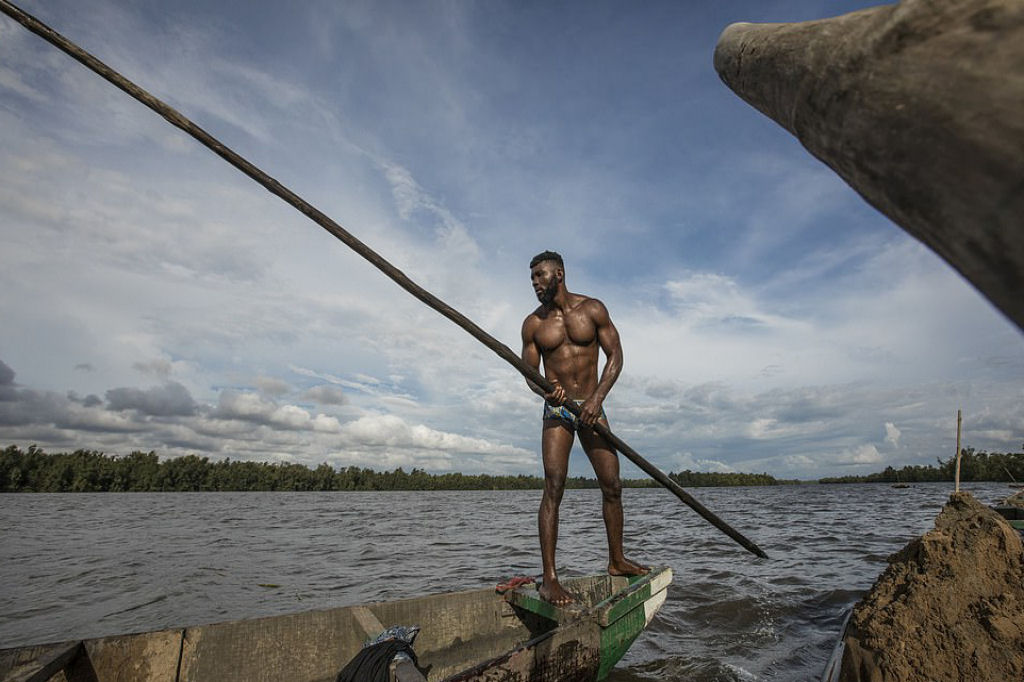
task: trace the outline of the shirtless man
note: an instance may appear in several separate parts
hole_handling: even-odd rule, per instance
[[[532,390],[545,398],[542,434],[542,450],[545,484],[538,520],[543,570],[541,597],[556,605],[570,604],[574,598],[558,582],[555,561],[558,527],[558,511],[568,470],[569,457],[576,431],[598,478],[602,493],[602,507],[609,552],[608,572],[612,575],[641,575],[649,570],[629,560],[623,555],[623,517],[618,457],[613,447],[592,428],[595,422],[608,423],[602,405],[622,369],[623,355],[618,333],[605,307],[599,300],[569,292],[564,284],[564,265],[560,254],[546,250],[531,260],[531,282],[541,305],[526,318],[522,326],[523,360],[537,369],[544,360],[544,376],[555,385],[550,394],[532,382],[527,382]],[[562,405],[570,399],[579,405],[581,414],[578,419]],[[598,347],[606,355],[606,363],[598,380]]]

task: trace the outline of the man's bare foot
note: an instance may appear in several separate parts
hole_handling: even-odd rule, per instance
[[[608,573],[613,576],[636,576],[645,575],[650,572],[650,568],[636,563],[630,560],[624,558],[620,561],[616,562],[609,562],[608,569]]]
[[[545,579],[540,586],[538,591],[542,599],[556,606],[565,606],[575,602],[574,596],[563,588],[557,580],[549,580]]]

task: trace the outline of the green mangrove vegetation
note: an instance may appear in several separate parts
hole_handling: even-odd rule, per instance
[[[542,489],[544,480],[539,476],[448,473],[431,474],[419,469],[380,471],[352,466],[337,469],[326,463],[311,468],[300,464],[224,460],[214,461],[195,455],[161,459],[155,452],[133,452],[123,457],[90,450],[78,450],[68,453],[47,453],[33,445],[24,450],[12,445],[0,451],[0,492],[129,492],[214,491],[329,491]],[[766,474],[684,472],[668,474],[684,487],[753,485],[774,485],[790,481],[780,481]],[[567,489],[598,488],[596,478],[572,477],[567,480]],[[649,479],[623,480],[625,487],[658,487],[657,483]]]
[[[979,481],[1004,482],[1024,482],[1024,452],[1016,453],[990,453],[969,448],[961,449],[960,482]],[[910,465],[897,469],[890,466],[883,471],[867,475],[834,477],[820,479],[820,483],[905,483],[953,481],[955,476],[956,459],[955,455],[946,460],[937,458],[937,466],[925,465]]]

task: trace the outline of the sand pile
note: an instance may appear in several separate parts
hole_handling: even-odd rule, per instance
[[[954,493],[936,520],[934,528],[890,558],[890,564],[869,592],[856,606],[850,623],[842,665],[841,682],[1001,682],[1024,680],[1024,549],[1019,535],[1000,516],[965,493]]]

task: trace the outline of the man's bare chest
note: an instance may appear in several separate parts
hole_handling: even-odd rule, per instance
[[[596,342],[596,327],[591,319],[583,315],[570,315],[564,316],[552,316],[542,321],[535,334],[535,341],[543,351],[552,352],[564,346],[588,346]]]

